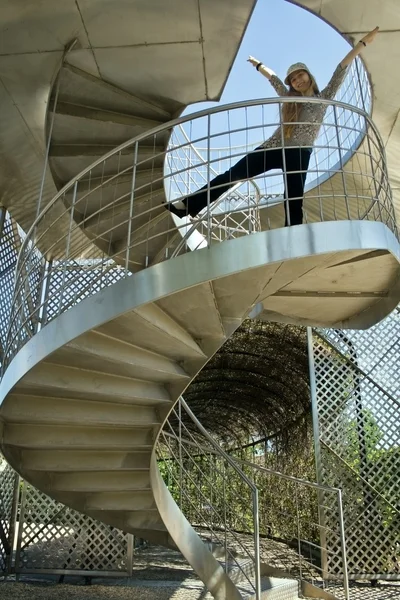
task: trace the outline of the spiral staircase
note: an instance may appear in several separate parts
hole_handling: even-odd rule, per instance
[[[163,154],[169,141],[169,122],[183,106],[153,90],[145,95],[145,77],[135,93],[90,72],[79,48],[66,56],[60,70],[51,64],[52,79],[59,75],[52,88],[47,119],[42,125],[47,137],[50,174],[43,185],[43,204],[86,168],[75,197],[70,187],[53,207],[60,214],[56,226],[38,237],[38,248],[49,258],[63,259],[63,252],[57,241],[74,221],[74,247],[108,256],[121,264],[125,259],[130,275],[82,300],[33,333],[11,360],[1,380],[1,448],[8,461],[28,481],[56,499],[99,520],[159,544],[178,546],[216,599],[242,598],[237,588],[176,507],[159,474],[154,453],[156,439],[171,408],[202,367],[248,315],[272,320],[278,312],[280,320],[310,325],[367,328],[388,314],[399,301],[399,242],[383,223],[351,221],[318,223],[263,232],[218,244],[166,260],[182,238],[170,213],[164,210]],[[140,135],[144,141],[138,147],[137,195],[134,226],[126,216],[131,180],[122,174],[133,159],[133,145],[113,155],[114,147]],[[11,190],[10,210],[27,230],[35,219],[33,199],[26,198],[27,211]],[[254,3],[236,2],[235,9],[242,19],[235,33],[235,50]],[[134,249],[126,248],[127,234],[147,242]],[[39,180],[32,166],[25,184],[25,189]],[[82,200],[70,221],[71,207],[80,193]],[[149,65],[157,76],[157,60]],[[144,134],[154,130],[150,144]],[[211,8],[204,2],[204,18]],[[155,20],[161,28],[162,14]],[[111,150],[110,159],[101,160]],[[107,60],[113,61],[111,48]]]

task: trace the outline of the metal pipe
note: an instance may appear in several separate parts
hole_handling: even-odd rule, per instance
[[[204,436],[211,445],[227,462],[239,475],[247,484],[254,492],[257,489],[253,482],[244,474],[238,466],[235,460],[230,457],[215,441],[212,437],[199,421],[181,396],[181,404],[185,411],[194,423],[199,430]]]
[[[348,573],[347,558],[346,543],[344,521],[343,510],[342,497],[342,493],[339,488],[337,492],[337,497],[339,512],[339,519],[340,539],[342,554],[343,581],[343,585],[345,596],[345,600],[349,600],[349,582]]]
[[[132,178],[130,198],[129,216],[128,223],[128,229],[126,249],[125,266],[126,273],[128,272],[130,248],[130,243],[132,228],[133,208],[135,193],[136,174],[138,153],[138,142],[136,142],[134,152],[134,158],[132,172]]]
[[[75,181],[74,185],[72,203],[70,209],[70,226],[68,232],[66,243],[65,258],[63,262],[63,276],[59,304],[57,314],[60,314],[62,308],[62,304],[64,295],[64,290],[66,275],[66,262],[69,257],[71,236],[72,224],[74,216],[74,212],[76,200],[77,193],[78,181]]]
[[[210,167],[211,163],[210,159],[211,155],[210,141],[211,137],[211,116],[212,115],[208,114],[207,121],[207,247],[210,248],[211,244],[211,228],[210,199]]]
[[[261,575],[260,564],[261,560],[260,553],[259,528],[259,511],[258,494],[258,490],[256,486],[252,494],[253,500],[253,518],[254,540],[255,573],[255,578],[256,600],[261,600]]]
[[[13,552],[15,539],[15,535],[17,530],[18,506],[19,500],[21,479],[17,472],[13,472],[15,477],[14,482],[13,494],[11,512],[10,519],[9,542],[9,552],[6,559],[6,576],[12,573],[13,567]],[[19,538],[19,529],[18,531],[18,540]],[[20,521],[21,523],[21,516]]]
[[[47,314],[49,292],[51,275],[51,272],[53,261],[51,258],[50,260],[45,262],[43,273],[44,273],[43,278],[41,289],[41,294],[39,300],[39,307],[37,323],[37,332],[45,325]]]
[[[312,412],[313,433],[314,443],[314,450],[316,470],[317,481],[320,486],[323,477],[321,453],[318,404],[315,371],[315,363],[313,345],[313,337],[312,328],[307,327],[307,341],[310,385],[310,389]],[[326,548],[326,517],[324,508],[323,495],[319,486],[318,499],[318,510],[319,520],[320,542],[321,548]],[[326,579],[328,570],[326,550],[321,550],[321,563],[323,578]]]
[[[284,182],[284,191],[285,217],[285,222],[289,227],[291,224],[290,213],[288,192],[287,170],[285,148],[284,129],[284,125],[282,113],[282,106],[283,105],[279,104],[279,113],[280,127],[281,139],[282,161],[282,166]]]
[[[342,181],[345,200],[347,215],[349,220],[351,219],[348,201],[348,196],[346,180],[345,181],[344,166],[342,156],[341,145],[339,133],[339,126],[337,114],[337,106],[333,105],[334,118],[335,124],[335,129],[337,141],[338,149],[339,156],[340,170],[342,177]]]
[[[297,485],[295,488],[295,493],[296,515],[297,529],[298,547],[299,567],[299,571],[300,579],[303,579],[302,572],[302,563],[301,542],[301,534],[300,519],[298,501],[298,494]]]

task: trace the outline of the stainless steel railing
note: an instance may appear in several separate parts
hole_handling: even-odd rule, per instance
[[[236,462],[221,448],[204,428],[181,397],[170,414],[159,437],[156,449],[160,471],[180,509],[220,560],[226,572],[236,571],[247,583],[257,599],[261,598],[259,533],[258,528],[258,491],[251,479],[245,475]],[[251,517],[243,518],[240,509],[232,516],[232,507],[241,505],[250,507]],[[195,430],[187,428],[182,417],[183,413],[195,425]],[[239,489],[234,489],[229,483],[232,477],[240,483]],[[228,542],[228,537],[235,540],[235,550]],[[230,526],[230,521],[234,517],[235,527]],[[245,534],[245,542],[237,530]],[[248,569],[249,560],[253,568]],[[200,461],[195,455],[200,453]]]
[[[181,150],[185,144],[204,144],[208,147],[207,182],[214,168],[218,171],[218,158],[213,159],[211,151],[214,145],[220,147],[222,141],[229,142],[224,164],[235,162],[242,154],[237,152],[236,136],[244,136],[249,151],[272,130],[284,124],[267,115],[267,109],[275,111],[294,98],[276,98],[241,102],[206,110],[164,124],[121,145],[96,161],[71,180],[39,214],[23,241],[17,265],[13,307],[6,351],[6,363],[37,330],[38,314],[42,326],[89,295],[96,293],[110,283],[110,270],[115,280],[190,250],[190,244],[180,242],[190,227],[201,241],[193,247],[202,247],[227,241],[233,237],[255,233],[260,229],[283,226],[283,208],[273,189],[269,189],[269,172],[253,180],[259,191],[254,198],[247,193],[247,204],[236,211],[234,202],[221,214],[213,213],[210,206],[191,223],[186,220],[177,226],[161,206],[168,180],[196,170],[203,159],[166,173],[164,167],[167,157]],[[362,110],[343,103],[311,98],[296,98],[296,102],[323,103],[330,115],[323,124],[324,132],[313,154],[320,159],[307,172],[319,176],[322,169],[329,178],[308,193],[304,206],[306,223],[330,220],[366,219],[383,222],[397,235],[396,223],[387,173],[384,147],[378,131],[368,115]],[[46,310],[49,294],[42,293],[48,279],[47,261],[52,260],[51,277],[58,280],[58,309],[51,311]],[[180,148],[168,144],[169,133],[178,125],[184,125],[192,134],[189,142],[183,138]],[[264,199],[263,210],[259,210],[259,195]],[[246,217],[238,221],[238,212]]]
[[[252,561],[255,575],[257,556],[259,561],[306,582],[340,592],[348,600],[349,588],[341,490],[277,472],[254,462],[226,453],[205,430],[182,398],[170,415],[159,438],[157,448],[159,468],[170,491],[188,520],[205,539],[221,549],[220,555],[224,564],[235,563],[245,579],[254,587],[256,583],[243,568],[243,559]],[[266,552],[260,548],[260,533],[268,539]],[[329,510],[329,527],[325,521]],[[187,427],[187,418],[191,424]]]

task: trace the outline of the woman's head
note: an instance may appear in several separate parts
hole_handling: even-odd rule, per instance
[[[289,85],[290,89],[302,95],[314,95],[314,82],[312,77],[306,70],[300,70],[293,73],[290,77],[289,81]]]
[[[295,63],[289,67],[285,81],[285,82],[289,87],[288,96],[312,96],[318,94],[319,90],[317,85],[315,79],[304,63]],[[283,103],[282,113],[284,136],[286,138],[290,137],[294,127],[293,123],[297,121],[302,106],[298,103],[292,102],[294,103]]]
[[[318,94],[319,90],[314,77],[304,63],[295,63],[289,67],[286,75],[285,82],[289,87],[289,92],[296,92],[289,95],[311,95]]]

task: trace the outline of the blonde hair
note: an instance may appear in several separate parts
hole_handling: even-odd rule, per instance
[[[290,137],[294,128],[294,122],[298,121],[299,115],[302,107],[300,103],[293,102],[283,103],[282,112],[282,116],[284,136],[285,140]],[[289,82],[289,87],[288,96],[310,96],[319,94],[319,89],[313,76],[307,71],[310,79],[310,85],[304,94],[295,90]]]

